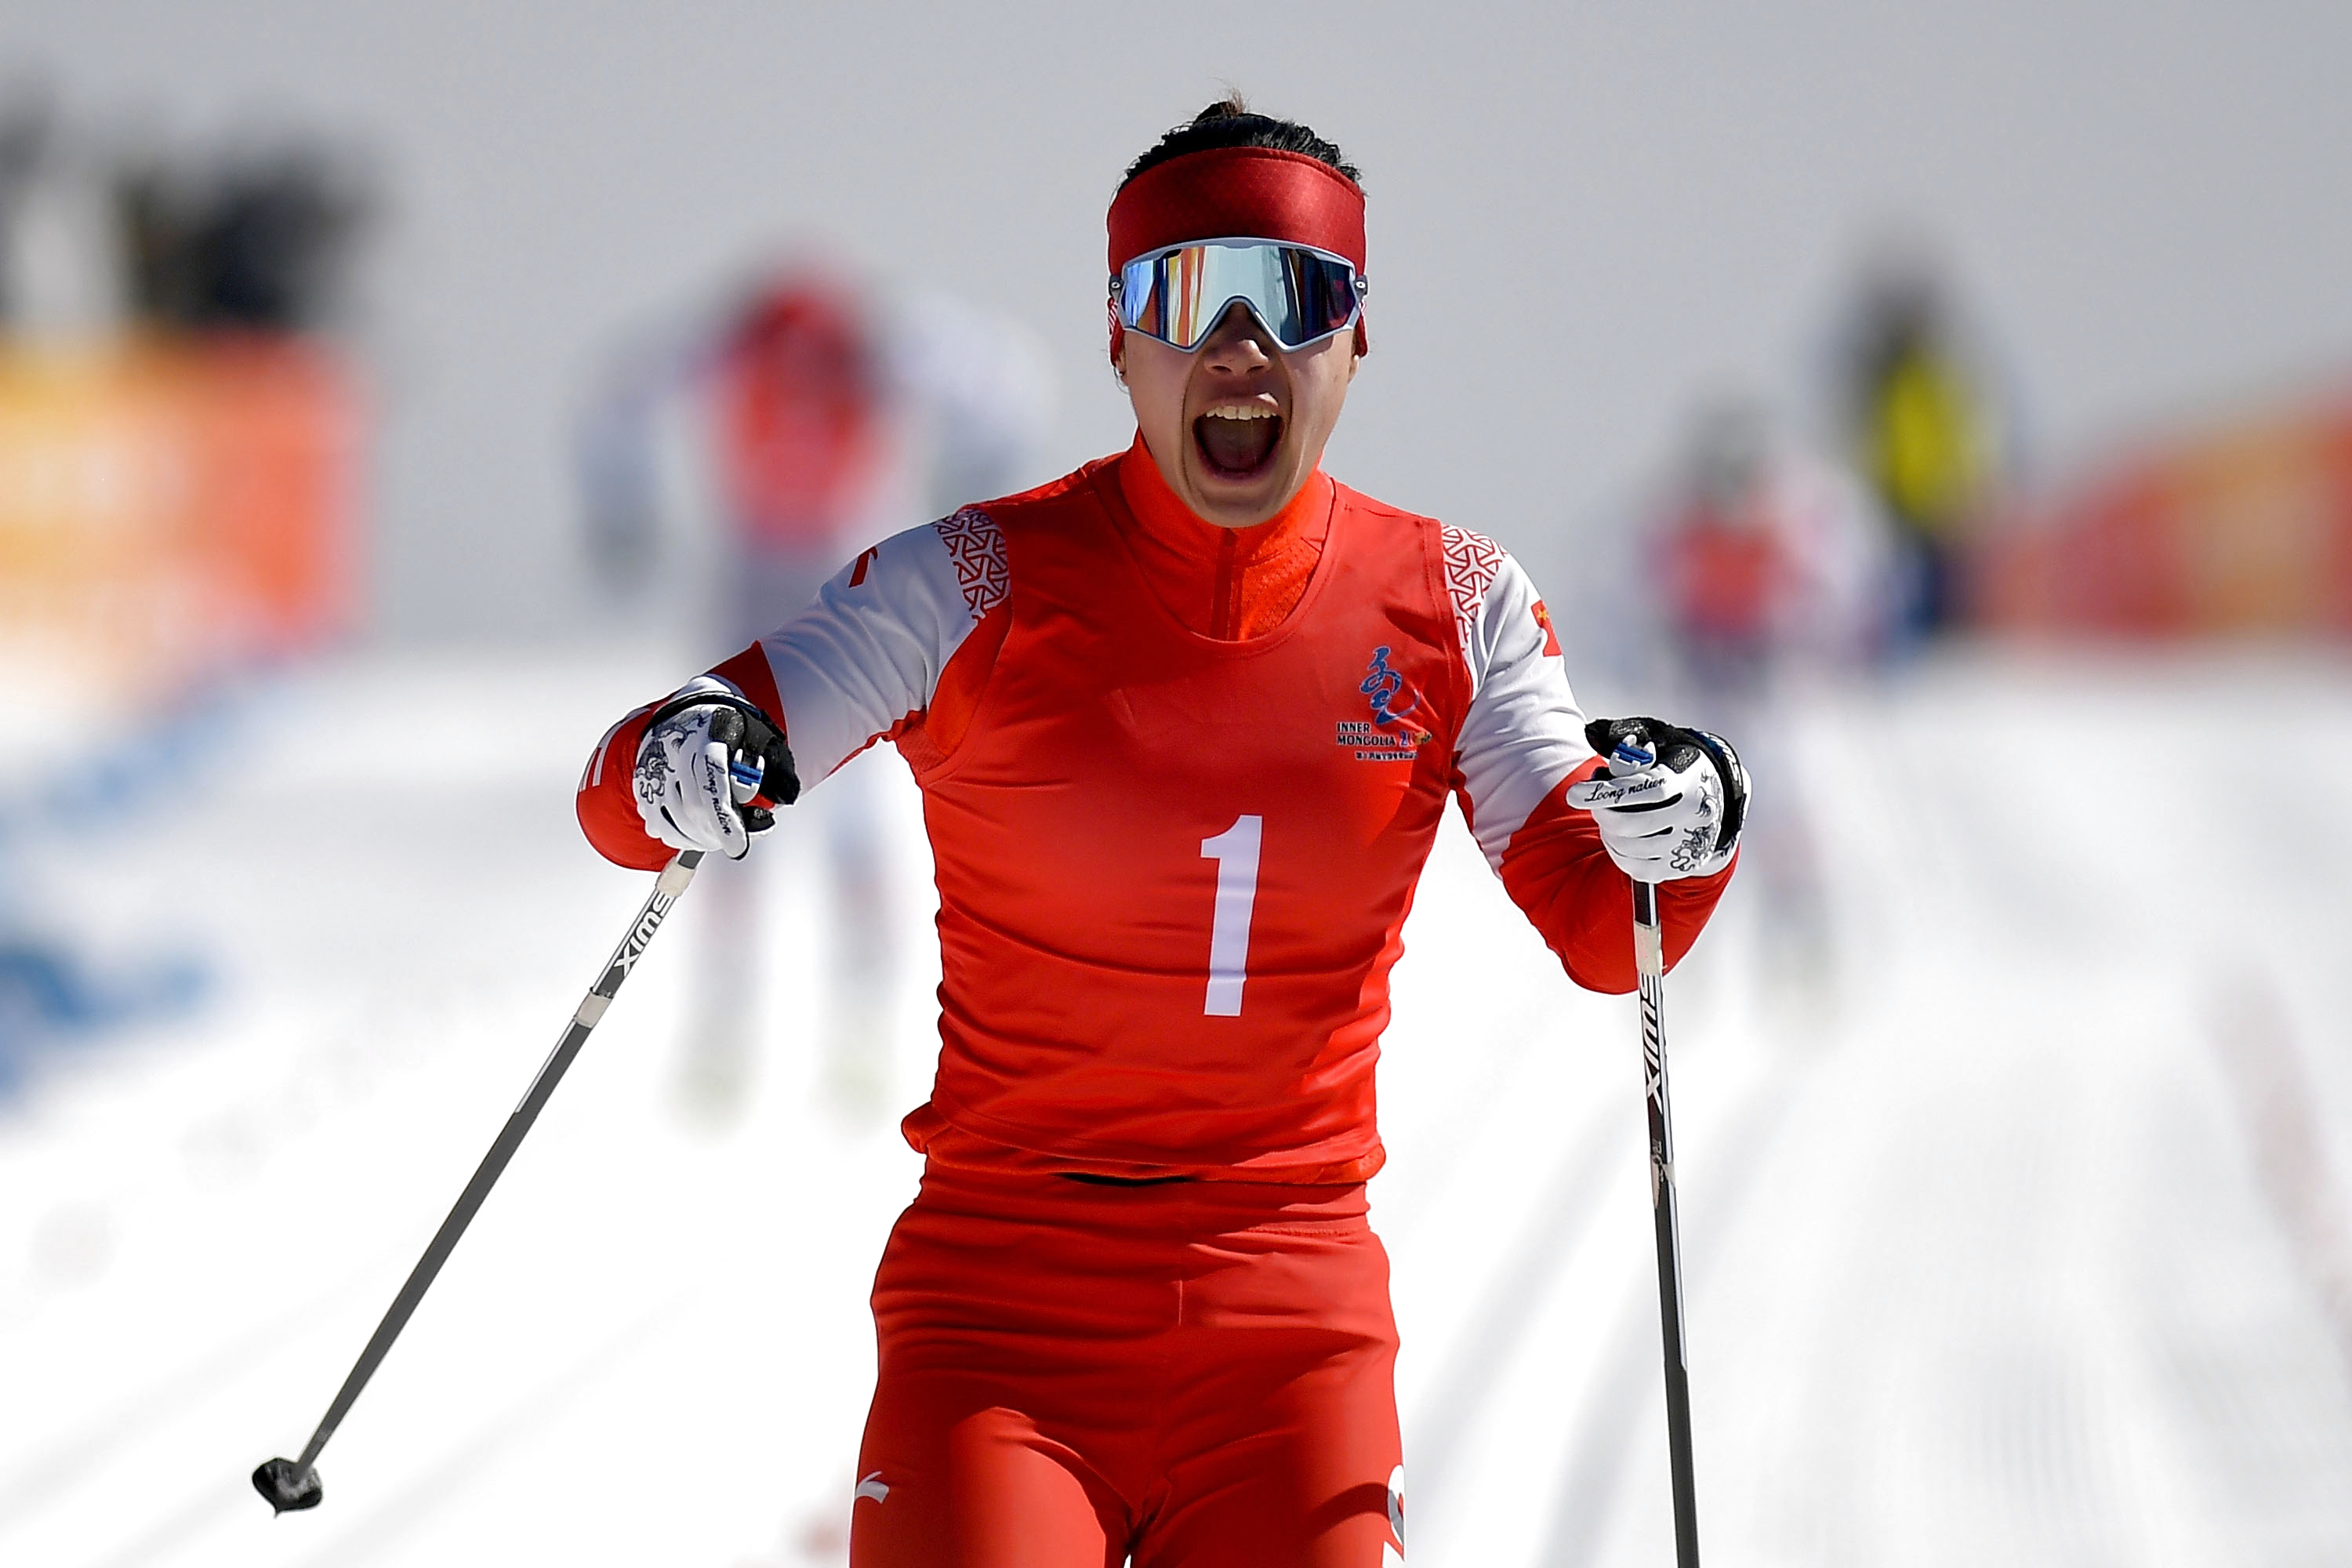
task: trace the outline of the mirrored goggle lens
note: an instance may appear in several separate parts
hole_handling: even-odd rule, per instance
[[[1244,301],[1284,348],[1298,349],[1350,326],[1360,308],[1360,290],[1354,267],[1345,259],[1299,246],[1252,241],[1220,241],[1184,246],[1131,261],[1120,270],[1118,305],[1123,325],[1183,350],[1192,350],[1208,335],[1234,300]]]

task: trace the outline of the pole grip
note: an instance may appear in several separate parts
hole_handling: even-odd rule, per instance
[[[1664,972],[1662,930],[1658,914],[1655,885],[1636,880],[1633,885],[1633,942],[1637,973],[1643,977],[1654,980],[1662,977]]]

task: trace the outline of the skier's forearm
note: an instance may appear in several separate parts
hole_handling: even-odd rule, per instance
[[[1631,993],[1637,983],[1630,921],[1631,879],[1610,861],[1591,815],[1565,804],[1567,787],[1598,770],[1597,759],[1563,780],[1514,836],[1499,867],[1506,889],[1560,959],[1570,976],[1587,989],[1612,994]],[[1659,906],[1666,961],[1670,967],[1687,952],[1705,926],[1737,866],[1732,864],[1711,877],[1686,879],[1659,885]]]
[[[935,696],[953,699],[958,717],[967,717],[1003,631],[1003,616],[988,617],[1003,601],[1006,579],[1001,535],[983,514],[968,510],[935,524],[905,531],[860,554],[791,621],[672,694],[675,698],[702,685],[749,702],[785,734],[801,787],[813,786],[877,740],[898,737],[929,714]],[[635,711],[608,731],[592,756],[578,792],[577,811],[583,828],[601,855],[624,866],[656,870],[674,849],[647,830],[632,782],[653,706]],[[940,735],[934,743],[951,750],[952,738]],[[984,623],[995,637],[974,635]]]

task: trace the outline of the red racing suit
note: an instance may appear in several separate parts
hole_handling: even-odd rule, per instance
[[[780,722],[803,782],[814,784],[879,738],[894,741],[920,784],[940,894],[941,1057],[931,1096],[903,1128],[933,1168],[884,1266],[882,1382],[867,1451],[947,1474],[961,1448],[920,1446],[888,1414],[964,1431],[891,1326],[918,1321],[906,1281],[954,1314],[983,1311],[946,1282],[1082,1247],[950,1247],[940,1219],[995,1181],[1027,1178],[1033,1225],[1070,1236],[1103,1218],[1055,1218],[1077,1200],[1067,1174],[1132,1181],[1192,1178],[1260,1195],[1274,1235],[1296,1234],[1280,1211],[1325,1212],[1381,1167],[1373,1075],[1402,924],[1450,795],[1507,889],[1580,984],[1608,992],[1634,989],[1630,886],[1563,791],[1595,767],[1547,612],[1518,565],[1486,538],[1373,501],[1318,473],[1280,517],[1252,530],[1215,530],[1186,512],[1138,445],[1029,493],[970,508],[866,550],[794,620],[691,684],[740,694]],[[629,778],[649,704],[607,731],[581,781],[579,816],[598,849],[619,863],[653,869],[670,853],[641,829]],[[1327,1279],[1292,1259],[1293,1305],[1310,1317],[1319,1289],[1381,1296],[1352,1354],[1378,1380],[1391,1452],[1395,1425],[1383,1356],[1360,1352],[1386,1322],[1385,1263],[1367,1231]],[[1153,1535],[1154,1519],[1200,1516],[1184,1499],[1149,1500],[1095,1468],[1086,1487],[1108,1551],[1159,1563],[1194,1560]],[[860,1563],[994,1561],[943,1479],[934,1494],[886,1474],[875,1484],[934,1521],[918,1546],[856,1548]],[[1034,1301],[963,1326],[1001,1363],[1051,1357],[1085,1336],[1044,1326]],[[1668,960],[1688,950],[1729,871],[1659,889]],[[1342,1492],[1384,1510],[1391,1478],[1370,1453]],[[1298,1509],[1331,1512],[1329,1467],[1298,1461]],[[1017,1379],[961,1394],[969,1415],[1024,1409]],[[1284,1548],[1266,1562],[1378,1563],[1339,1546]],[[1079,1423],[1036,1451],[1084,1459]],[[1223,1268],[1259,1252],[1202,1243]],[[1315,1386],[1295,1368],[1271,1374],[1268,1386]],[[1039,1384],[1077,1387],[1058,1362]],[[1129,1242],[1139,1198],[1116,1219]],[[1331,1542],[1373,1542],[1339,1523]]]
[[[1449,794],[1456,797],[1504,886],[1581,984],[1611,993],[1634,988],[1628,881],[1605,857],[1590,817],[1561,797],[1594,764],[1546,612],[1517,563],[1484,537],[1384,506],[1318,476],[1270,535],[1191,526],[1233,554],[1298,554],[1301,533],[1321,539],[1290,613],[1257,635],[1222,638],[1174,604],[1178,567],[1147,574],[1150,548],[1181,554],[1188,541],[1141,522],[1128,491],[1173,500],[1141,447],[1039,489],[904,532],[861,554],[795,620],[700,679],[753,701],[782,725],[803,782],[813,784],[879,738],[894,741],[920,783],[940,899],[942,1054],[931,1100],[907,1120],[908,1141],[948,1164],[982,1167],[1317,1183],[1361,1181],[1380,1167],[1372,1078],[1402,927]],[[578,797],[583,828],[609,859],[656,869],[670,853],[642,829],[629,780],[646,709],[609,731],[592,758]],[[1720,892],[1724,876],[1661,887],[1668,959],[1686,951]]]

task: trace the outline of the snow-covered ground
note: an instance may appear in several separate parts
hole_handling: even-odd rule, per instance
[[[0,1563],[47,1568],[154,1564],[595,1563],[778,1568],[840,1561],[872,1351],[863,1297],[886,1229],[918,1173],[891,1123],[927,1082],[926,881],[910,784],[887,752],[854,765],[887,803],[908,969],[888,1061],[890,1110],[857,1116],[819,1089],[820,884],[776,852],[767,1056],[739,1123],[683,1114],[676,1087],[696,943],[694,895],[625,992],[322,1464],[326,1506],[273,1521],[245,1474],[299,1446],[646,889],[586,850],[569,819],[572,774],[605,719],[675,676],[660,658],[373,661],[292,681],[204,767],[185,803],[16,853],[12,901],[109,949],[209,952],[210,1000],[181,1019],[42,1059],[0,1110]],[[2352,668],[2312,658],[2035,661],[1982,653],[1915,669],[1886,691],[1811,700],[1776,749],[1802,770],[1831,900],[1826,942],[1774,940],[1765,876],[1746,876],[1668,994],[1704,1538],[1710,1564],[2316,1564],[2352,1562]],[[1395,1259],[1414,1563],[1659,1563],[1671,1559],[1633,1013],[1562,981],[1454,823],[1435,856],[1410,931],[1382,1081],[1391,1168],[1375,1182],[1375,1218]]]

